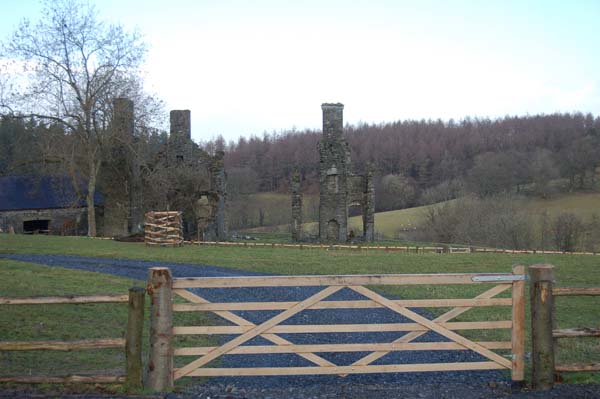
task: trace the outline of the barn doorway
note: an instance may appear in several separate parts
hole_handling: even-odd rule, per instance
[[[23,232],[26,234],[49,234],[49,220],[32,220],[28,221],[23,221]]]

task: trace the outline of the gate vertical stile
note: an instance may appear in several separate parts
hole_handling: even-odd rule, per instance
[[[512,284],[512,318],[513,324],[511,336],[512,348],[512,380],[515,385],[524,385],[525,343],[525,280],[515,280]],[[522,265],[513,265],[513,274],[516,276],[525,276],[525,267]]]

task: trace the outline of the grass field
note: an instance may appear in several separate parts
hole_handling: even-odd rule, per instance
[[[309,250],[278,248],[209,247],[187,246],[176,248],[149,248],[137,243],[123,243],[107,240],[97,240],[81,237],[26,236],[11,235],[0,235],[0,253],[56,254],[124,258],[206,264],[262,272],[285,274],[345,274],[380,273],[510,272],[512,264],[530,265],[540,263],[550,263],[556,266],[557,286],[600,286],[600,256],[553,255],[467,254],[409,254],[383,251]],[[600,325],[600,315],[597,298],[574,297],[557,299],[557,318],[559,328]],[[429,297],[448,298],[473,297],[485,289],[481,286],[442,287],[405,287],[385,290],[392,294],[407,298],[422,298]],[[600,361],[600,347],[597,340],[572,340],[560,340],[559,363]],[[506,308],[480,308],[466,313],[456,321],[495,319],[504,319],[509,316]],[[25,270],[34,266],[3,260],[0,264],[0,279],[4,280],[21,269]],[[568,376],[570,381],[600,381],[598,374],[579,374]],[[60,281],[81,272],[68,271],[56,277],[54,288],[65,287]],[[43,294],[47,292],[32,292],[27,286],[23,286],[12,295]],[[13,326],[22,316],[16,315],[3,320],[1,324]],[[506,332],[489,331],[486,338],[506,337]],[[127,281],[115,286],[115,290],[125,289],[132,283]],[[1,289],[12,292],[14,283],[6,283]],[[8,339],[6,331],[0,329],[0,340]],[[94,279],[103,280],[101,276],[91,273]],[[83,290],[83,284],[74,283],[73,287],[80,285]],[[53,271],[37,266],[41,270]],[[44,291],[44,285],[37,289]],[[35,325],[27,325],[31,330]],[[30,270],[29,275],[36,274]],[[436,309],[440,312],[447,309]]]
[[[123,338],[127,321],[127,303],[116,304],[22,305],[0,305],[0,341],[35,341],[46,340],[69,341],[100,338]],[[9,297],[30,296],[112,294],[126,294],[131,286],[145,286],[146,282],[127,279],[103,274],[53,267],[47,267],[29,263],[0,259],[0,295]],[[80,374],[124,374],[125,358],[124,351],[120,349],[95,349],[97,350],[57,351],[0,351],[0,375],[57,375]],[[176,313],[173,318],[178,325],[199,325],[208,322],[204,313]],[[201,336],[177,337],[175,345],[200,346],[216,342]],[[144,330],[144,352],[147,353],[149,341],[148,334],[149,329],[148,316]],[[179,364],[186,359],[178,358]]]
[[[561,195],[551,199],[533,198],[524,197],[520,199],[516,200],[519,208],[527,210],[531,214],[540,214],[545,210],[551,218],[563,212],[572,212],[584,220],[588,220],[595,214],[600,217],[600,193],[572,193],[574,194]],[[427,209],[434,205],[424,206],[392,211],[376,213],[375,218],[376,231],[388,238],[398,238],[400,231],[413,229],[422,223],[427,213]],[[350,226],[356,228],[362,228],[362,217],[350,217]]]

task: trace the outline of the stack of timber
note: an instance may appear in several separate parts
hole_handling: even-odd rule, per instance
[[[178,246],[183,245],[182,212],[178,211],[166,211],[162,212],[149,212],[145,214],[145,241],[146,245],[173,246]]]

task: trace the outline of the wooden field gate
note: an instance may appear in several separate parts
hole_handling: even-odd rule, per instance
[[[513,273],[415,274],[313,276],[262,276],[190,278],[172,278],[168,268],[154,268],[150,270],[148,291],[151,296],[151,343],[148,387],[155,390],[163,390],[172,386],[174,381],[185,376],[246,376],[323,374],[344,375],[358,373],[379,373],[500,369],[511,370],[512,380],[521,384],[524,380],[525,312],[525,267],[513,266]],[[212,303],[199,294],[190,292],[189,288],[301,287],[299,286],[322,287],[316,294],[297,302],[226,302]],[[409,323],[294,325],[281,324],[306,309],[364,309],[384,307],[409,319]],[[461,299],[410,299],[391,300],[366,287],[388,285],[447,285],[451,284],[494,284],[491,288],[473,298]],[[372,365],[375,361],[392,351],[406,351],[411,350],[471,350],[483,356],[486,361],[468,362]],[[204,367],[210,362],[226,354],[252,354],[293,353],[313,363],[311,367],[244,367],[226,368]],[[355,332],[407,332],[393,342],[373,343],[352,343],[297,345],[277,334]],[[229,326],[172,326],[172,312],[204,311],[212,312],[235,325]],[[233,334],[238,336],[218,347],[198,347],[172,348],[172,336],[192,334]],[[512,306],[512,320],[455,322],[451,320],[473,308],[483,306]],[[511,329],[511,341],[476,342],[460,335],[455,331],[472,329]],[[318,355],[332,352],[371,352],[351,365],[339,366]],[[260,324],[254,324],[233,311],[282,310],[277,315]],[[454,308],[431,320],[409,309],[420,307],[450,307]],[[365,297],[360,300],[325,300],[345,287]],[[430,330],[446,338],[450,342],[412,342]],[[173,356],[195,356],[199,357],[182,367],[173,368]],[[275,345],[242,345],[257,336],[263,337]],[[510,359],[492,350],[511,350]],[[185,299],[187,303],[173,303],[174,295]],[[496,297],[511,288],[511,297]]]

